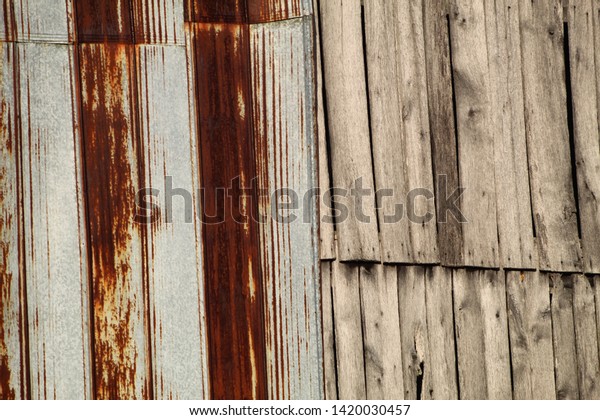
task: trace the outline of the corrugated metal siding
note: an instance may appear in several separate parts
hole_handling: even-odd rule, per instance
[[[316,142],[314,117],[311,2],[250,1],[230,4],[244,13],[230,23],[221,23],[230,3],[213,10],[216,2],[173,0],[6,1],[2,8],[2,32],[0,176],[0,398],[301,398],[319,398],[323,395],[322,370],[316,199],[309,206],[309,220],[298,225],[258,224],[258,183],[273,182],[257,168],[289,172],[291,178],[278,178],[277,186],[308,190],[316,186]],[[234,189],[222,224],[207,223],[217,209],[224,210],[220,187]],[[260,129],[269,125],[286,128],[286,135],[260,135]],[[272,235],[287,240],[283,249],[265,242]],[[286,95],[278,110],[272,107],[282,89]],[[136,202],[141,188],[155,196]],[[172,207],[164,205],[169,191],[174,194]],[[268,46],[262,41],[275,36],[281,41]],[[307,16],[287,23],[260,23]],[[278,324],[265,314],[278,312]],[[272,207],[268,194],[261,205]],[[281,86],[270,84],[275,74]],[[277,291],[267,298],[265,288]],[[190,11],[202,12],[197,20]],[[287,161],[279,158],[287,149]]]

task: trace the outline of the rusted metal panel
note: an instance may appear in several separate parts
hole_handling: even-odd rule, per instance
[[[219,1],[205,0],[185,0],[184,7],[185,22],[233,22],[242,23],[246,21],[247,9],[246,4],[248,0],[223,0]]]
[[[23,308],[21,304],[20,293],[22,279],[19,263],[20,243],[19,226],[18,160],[17,129],[17,113],[15,95],[14,67],[16,58],[14,44],[3,42],[0,46],[2,58],[0,62],[0,400],[25,398],[25,361],[21,354],[24,347],[21,339],[24,328],[21,321]]]
[[[133,20],[131,14],[131,0],[77,0],[76,5],[77,31],[78,42],[95,42],[110,41],[124,43],[132,43],[134,39],[133,34]]]
[[[219,1],[209,0],[185,0],[185,20],[189,22],[215,22],[250,23],[264,23],[295,18],[310,15],[312,12],[312,0],[223,0]]]
[[[258,225],[251,217],[256,214],[256,191],[251,188],[256,174],[252,126],[252,106],[250,92],[251,75],[248,66],[250,59],[248,26],[233,24],[193,24],[191,28],[194,77],[198,119],[198,132],[203,194],[203,217],[204,275],[206,287],[207,316],[211,377],[211,394],[213,398],[264,398],[266,394],[266,383],[263,324],[262,319],[262,287],[258,246],[259,236]]]
[[[4,0],[0,6],[0,41],[40,42],[55,43],[67,43],[73,40],[72,0]]]
[[[142,227],[135,223],[135,195],[141,186],[140,173],[139,147],[135,130],[135,95],[133,47],[113,44],[82,44],[80,48],[80,57],[83,141],[84,148],[92,290],[93,315],[95,392],[99,399],[132,398],[147,398],[152,395],[148,385],[148,357],[146,331],[147,319],[144,306],[143,237]]]
[[[145,184],[159,193],[159,205],[164,205],[159,217],[147,226],[148,236],[147,246],[152,348],[152,361],[154,384],[154,397],[158,399],[200,399],[209,397],[206,343],[206,328],[203,281],[200,218],[196,205],[199,179],[196,139],[190,106],[186,64],[186,49],[179,46],[140,46],[138,50],[138,62],[140,101],[140,131],[145,163]],[[167,203],[167,195],[172,198],[172,206]]]
[[[184,0],[132,0],[132,5],[135,35],[136,43],[153,44],[184,44],[183,14],[183,4]]]
[[[248,19],[250,23],[261,22],[269,22],[290,19],[298,17],[310,15],[312,12],[312,0],[247,0],[248,6]]]
[[[74,96],[73,46],[26,43],[18,46],[19,58],[22,156],[24,241],[25,254],[23,263],[27,274],[27,292],[31,397],[35,399],[82,399],[92,397],[91,374],[87,243],[85,234],[80,140]]]
[[[316,171],[316,135],[312,22],[309,17],[274,23],[251,25],[250,38],[256,154],[258,174],[261,252],[265,306],[264,311],[266,335],[267,367],[270,398],[287,399],[323,399],[323,373],[319,276],[318,264],[317,197],[311,194],[317,186]],[[283,206],[284,202],[292,204]]]

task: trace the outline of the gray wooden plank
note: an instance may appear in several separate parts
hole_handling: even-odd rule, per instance
[[[600,399],[600,364],[598,340],[598,330],[596,316],[596,309],[594,290],[591,279],[583,275],[573,275],[573,309],[578,367],[578,372],[580,395],[581,399],[592,399],[596,400]]]
[[[151,331],[152,369],[155,399],[201,399],[209,397],[206,345],[206,332],[200,223],[200,210],[195,206],[199,201],[198,153],[195,141],[193,103],[187,81],[186,52],[184,46],[138,46],[137,51],[137,63],[140,116],[140,127],[145,173],[145,186],[158,192],[157,200],[162,209],[161,214],[151,223],[146,224],[148,292]],[[183,199],[176,194],[185,190]],[[166,201],[169,194],[171,202]]]
[[[365,367],[367,398],[371,400],[398,400],[403,398],[404,392],[403,386],[402,353],[398,304],[398,287],[397,266],[373,265],[362,265],[359,271],[364,344]]]
[[[456,331],[459,385],[461,399],[511,399],[512,397],[505,287],[505,281],[501,272],[486,270],[461,270],[454,271],[453,279],[455,324]]]
[[[553,343],[554,355],[554,362],[556,385],[556,398],[560,400],[580,398],[578,379],[577,355],[573,314],[573,285],[570,278],[564,278],[559,274],[549,274],[551,285],[551,298]]]
[[[489,66],[492,131],[494,138],[494,154],[498,236],[500,251],[500,263],[505,268],[529,269],[537,267],[537,254],[534,244],[525,131],[520,35],[519,26],[519,2],[515,0],[485,1],[486,32],[489,60]]]
[[[422,0],[405,0],[392,2],[380,0],[367,0],[364,7],[366,43],[374,168],[377,191],[388,190],[386,194],[379,195],[378,209],[383,261],[397,263],[439,263],[437,249],[437,234],[433,193],[432,165],[428,113],[422,7]],[[433,195],[425,199],[424,191]],[[403,212],[398,211],[398,205],[403,205]]]
[[[0,64],[0,262],[0,334],[0,394],[0,400],[26,399],[26,387],[23,351],[26,347],[22,339],[24,330],[22,319],[24,309],[21,303],[21,287],[23,279],[19,265],[20,243],[19,229],[21,225],[18,187],[20,178],[19,173],[19,156],[17,130],[17,104],[15,96],[15,46],[11,43],[1,43],[0,48],[1,59]]]
[[[337,260],[332,263],[332,279],[333,299],[337,372],[338,398],[343,400],[352,399],[356,400],[367,398],[363,345],[363,337],[360,304],[359,265],[342,263]]]
[[[540,2],[523,2],[519,3],[523,68],[525,119],[534,220],[536,230],[540,269],[556,271],[579,271],[581,267],[581,253],[577,225],[577,215],[571,173],[568,126],[567,121],[564,57],[563,52],[562,7],[559,0],[549,0]]]
[[[315,17],[315,37],[316,69],[316,110],[317,116],[316,120],[319,152],[318,155],[318,160],[320,199],[320,256],[322,260],[331,260],[335,259],[334,239],[335,235],[331,197],[329,193],[331,186],[331,175],[329,169],[329,155],[327,147],[328,142],[326,125],[327,123],[325,112],[325,89],[323,73],[323,66],[321,52],[320,21],[318,4],[318,0],[313,0]]]
[[[343,190],[336,198],[334,206],[338,210],[336,220],[338,247],[338,255],[342,261],[379,261],[380,257],[372,163],[371,156],[366,82],[363,61],[363,49],[361,25],[361,0],[352,0],[342,2],[320,1],[321,35],[325,81],[327,88],[327,98],[329,137],[331,148],[333,187]]]
[[[427,322],[430,361],[428,366],[431,370],[431,398],[439,400],[451,400],[458,399],[458,381],[456,369],[456,361],[452,298],[452,270],[440,267],[432,267],[426,270],[425,283]]]
[[[547,275],[531,272],[507,271],[506,276],[507,298],[512,367],[514,398],[519,400],[528,399],[555,399],[555,388],[553,364],[552,327],[549,285]]]
[[[27,274],[27,293],[29,340],[29,358],[31,369],[31,397],[35,399],[82,399],[91,397],[91,373],[87,247],[84,223],[85,215],[82,197],[82,168],[79,129],[74,123],[78,117],[74,105],[73,48],[66,45],[34,44],[19,44],[19,58],[22,147],[25,252],[24,263]]]
[[[421,266],[398,266],[398,303],[400,319],[404,388],[404,399],[414,400],[419,399],[432,399],[433,393],[431,386],[432,371],[436,368],[430,365],[430,355],[427,324],[425,285],[425,276],[426,268]]]
[[[271,396],[286,399],[321,399],[323,395],[322,342],[320,304],[317,204],[316,197],[306,200],[317,186],[317,140],[315,136],[315,113],[312,17],[250,26],[251,63],[254,92],[253,109],[259,189],[267,191],[271,198],[276,191],[284,191],[284,197],[276,196],[269,201],[259,200],[259,212],[267,215],[265,223],[261,223],[263,288],[265,292],[265,307],[271,313],[267,320],[267,351],[276,356],[267,362],[271,385]],[[292,191],[297,197],[299,211],[286,209],[279,204],[285,200],[285,191]],[[273,208],[281,219],[274,218]]]
[[[334,311],[332,291],[332,263],[324,260],[321,264],[321,287],[323,327],[323,346],[324,368],[325,399],[330,400],[335,400],[338,398],[337,393],[337,381],[335,345],[334,320]]]
[[[597,71],[594,50],[594,40],[600,28],[594,29],[594,14],[591,0],[580,0],[571,4],[568,9],[568,16],[571,88],[572,97],[575,162],[576,166],[580,221],[581,225],[581,244],[583,256],[583,269],[589,273],[600,273],[600,200],[600,142],[598,118],[598,100],[596,88],[597,80]]]
[[[432,158],[436,198],[436,214],[438,226],[438,241],[440,260],[444,266],[460,266],[463,262],[463,237],[461,219],[453,211],[453,204],[460,208],[459,195],[454,194],[459,187],[459,181],[455,132],[453,96],[453,87],[447,15],[449,11],[448,0],[425,1],[423,6],[424,20],[424,32],[429,113],[432,149]]]
[[[490,89],[488,69],[488,51],[486,43],[485,13],[483,0],[455,0],[450,15],[450,33],[456,104],[458,143],[458,157],[460,184],[465,190],[461,198],[461,208],[467,222],[462,225],[464,244],[464,261],[466,266],[481,267],[498,267],[498,240],[494,170],[494,137],[489,129],[491,122]]]

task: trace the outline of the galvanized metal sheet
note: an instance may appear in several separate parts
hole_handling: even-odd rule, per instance
[[[140,188],[140,160],[138,155],[139,147],[135,134],[135,93],[133,47],[113,44],[85,44],[80,46],[80,57],[83,139],[85,159],[89,238],[90,243],[93,314],[95,391],[97,398],[147,398],[151,396],[148,384],[148,358],[146,328],[147,319],[145,310],[142,243],[143,239],[142,227],[135,223],[135,194]]]
[[[162,211],[153,224],[146,225],[148,234],[148,270],[152,347],[152,360],[155,398],[200,399],[209,397],[206,343],[206,329],[200,222],[197,191],[199,186],[198,161],[193,115],[190,111],[190,98],[187,79],[185,47],[175,46],[143,46],[138,49],[140,105],[140,123],[146,187],[156,189]]]
[[[316,171],[317,140],[316,135],[312,22],[310,17],[275,23],[252,25],[250,31],[253,98],[253,112],[258,175],[261,244],[268,379],[270,398],[315,399],[323,398],[323,367],[318,259],[317,196],[311,194],[317,186]],[[279,205],[291,199],[292,207]]]
[[[24,265],[27,276],[27,293],[31,398],[83,399],[91,397],[90,339],[87,252],[87,244],[84,225],[85,213],[83,204],[81,158],[78,127],[74,122],[79,118],[74,107],[73,46],[27,43],[18,45],[20,86],[23,195],[24,247]]]
[[[210,357],[211,381],[211,397],[216,398],[265,398],[266,384],[263,323],[262,318],[262,288],[258,245],[259,237],[258,225],[252,217],[255,213],[256,197],[251,185],[256,175],[252,129],[250,83],[248,26],[235,24],[195,24],[190,26],[197,114],[199,123],[198,135],[203,193],[203,215],[204,276],[206,287],[208,337]]]
[[[16,59],[14,44],[4,43],[0,45],[2,59],[0,63],[0,400],[25,398],[24,366],[22,356],[22,333],[24,329],[21,321],[22,307],[20,301],[20,290],[22,278],[19,265],[19,215],[18,172],[17,117],[15,94],[14,68]]]
[[[73,39],[72,11],[73,5],[73,0],[4,0],[0,13],[0,40],[30,42],[67,43]]]

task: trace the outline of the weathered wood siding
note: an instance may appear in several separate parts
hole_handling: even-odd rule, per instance
[[[597,1],[549,0],[522,2],[511,0],[401,0],[319,1],[320,56],[323,64],[317,89],[323,95],[321,143],[321,188],[349,188],[359,179],[376,194],[363,196],[363,213],[372,217],[359,223],[352,196],[324,197],[322,211],[337,215],[330,227],[321,216],[325,357],[325,381],[329,398],[397,398],[400,390],[407,399],[598,399],[599,348],[598,247],[600,141],[598,123],[600,72],[600,6]],[[386,223],[400,206],[431,216],[424,221],[405,211],[402,219]],[[410,192],[417,188],[432,192],[411,203]],[[329,248],[337,235],[337,257]],[[363,339],[350,349],[348,342]],[[333,289],[333,300],[324,294]]]

